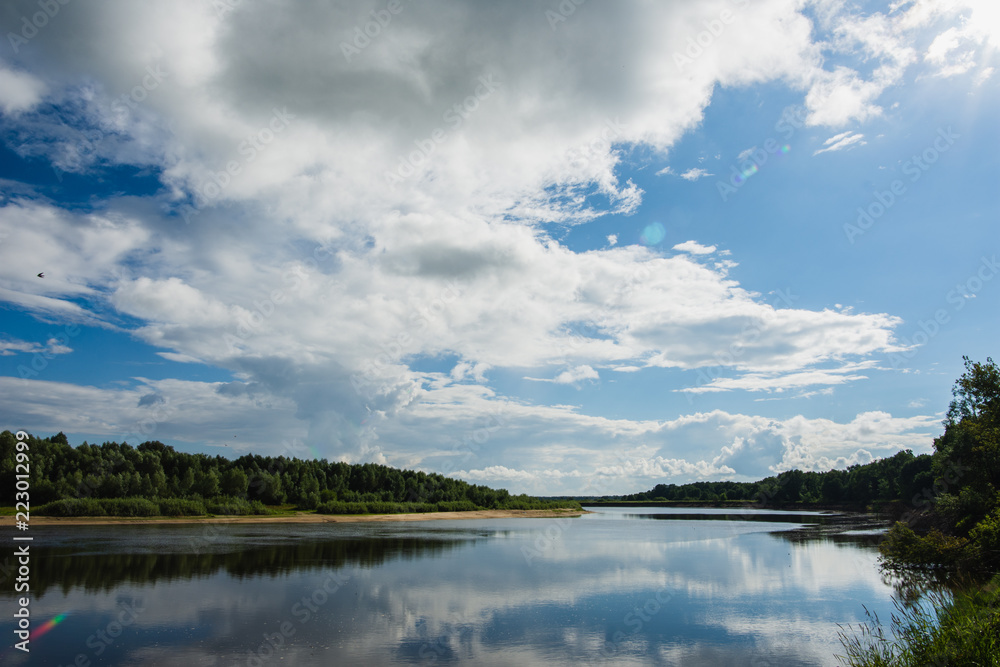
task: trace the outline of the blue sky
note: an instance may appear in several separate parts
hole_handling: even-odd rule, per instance
[[[72,442],[157,439],[187,451],[233,456],[247,452],[386,463],[531,493],[623,493],[698,479],[755,479],[792,467],[821,470],[861,463],[905,449],[929,452],[966,354],[980,361],[993,354],[1000,287],[996,242],[1000,13],[990,1],[855,3],[830,0],[722,0],[694,3],[336,3],[244,2],[70,3],[42,17],[32,2],[6,3],[0,18],[0,423],[45,435],[65,430]]]

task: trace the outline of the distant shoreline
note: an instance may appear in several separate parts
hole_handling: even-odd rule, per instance
[[[184,524],[273,523],[335,523],[390,522],[511,518],[535,518],[578,517],[591,511],[566,509],[562,510],[486,510],[400,514],[350,515],[320,514],[309,512],[300,512],[284,515],[187,516],[177,517],[121,517],[99,516],[63,517],[35,516],[30,519],[30,526],[102,525],[133,524]],[[14,528],[14,516],[2,516],[0,520],[0,525],[6,528]]]
[[[867,508],[861,505],[845,503],[802,503],[772,502],[762,503],[758,501],[743,500],[731,501],[597,501],[590,502],[578,500],[583,506],[598,507],[655,507],[733,509],[752,509],[786,511],[821,511],[863,513],[878,513],[872,508]],[[892,505],[891,501],[884,501],[885,506]]]

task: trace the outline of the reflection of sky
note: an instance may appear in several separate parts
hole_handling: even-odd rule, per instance
[[[31,604],[34,624],[68,610],[71,616],[32,645],[31,661],[7,650],[1,658],[10,664],[70,664],[78,652],[95,659],[96,632],[109,627],[126,602],[144,609],[104,651],[98,664],[143,665],[246,664],[252,653],[284,623],[295,632],[265,664],[368,664],[469,661],[478,664],[611,664],[756,665],[836,664],[832,654],[840,652],[836,625],[864,621],[863,603],[887,619],[891,589],[882,582],[872,548],[824,540],[792,542],[773,533],[799,524],[748,521],[626,520],[613,511],[576,520],[526,519],[312,527],[256,526],[252,538],[237,532],[216,541],[217,549],[236,548],[244,542],[291,545],[298,539],[380,539],[404,536],[456,540],[456,549],[393,554],[377,565],[347,563],[336,571],[315,561],[277,575],[235,576],[225,570],[196,579],[185,577],[149,584],[120,584],[99,593],[54,588]],[[306,616],[302,603],[334,572],[349,576],[347,583]],[[121,534],[112,544],[116,554],[148,548],[149,533]],[[182,534],[163,532],[157,548],[184,550]],[[96,556],[76,556],[80,567]],[[5,620],[0,629],[9,636],[13,626]],[[95,554],[93,538],[82,550]],[[78,540],[91,529],[77,529]]]

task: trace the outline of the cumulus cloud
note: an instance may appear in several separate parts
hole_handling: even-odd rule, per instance
[[[599,379],[598,368],[710,370],[698,391],[806,390],[859,381],[868,357],[897,349],[893,314],[819,311],[766,299],[729,276],[733,262],[701,263],[717,248],[690,241],[674,245],[675,257],[607,235],[608,248],[574,253],[546,231],[548,222],[574,226],[608,214],[636,214],[647,194],[620,169],[632,148],[647,150],[661,163],[680,138],[700,124],[716,87],[782,81],[805,98],[810,124],[835,127],[879,115],[882,94],[919,60],[913,36],[951,15],[918,2],[891,14],[858,15],[844,3],[822,3],[809,13],[793,0],[751,3],[726,33],[727,53],[710,49],[685,72],[677,71],[672,51],[730,2],[643,6],[586,4],[554,34],[542,13],[474,4],[413,3],[378,39],[348,59],[340,48],[372,9],[352,3],[248,2],[223,13],[201,2],[68,3],[13,66],[0,69],[4,129],[22,155],[86,177],[123,165],[153,173],[162,188],[147,196],[110,196],[90,208],[66,208],[30,195],[5,199],[0,210],[0,299],[33,314],[128,331],[173,362],[204,363],[232,373],[234,382],[217,384],[138,380],[135,388],[110,390],[35,381],[5,388],[31,398],[4,407],[11,418],[78,432],[111,434],[143,419],[143,410],[183,407],[185,418],[160,418],[155,431],[181,439],[226,442],[241,424],[256,424],[262,449],[286,440],[333,456],[437,467],[445,460],[425,453],[452,447],[443,433],[475,431],[499,399],[487,395],[488,373],[508,371],[568,387]],[[596,444],[575,451],[573,442],[589,431],[641,442],[673,427],[587,417],[566,406],[510,407],[537,431],[532,456],[512,436],[502,442],[507,460],[462,467],[471,471],[571,471],[573,457],[600,451]],[[620,469],[634,481],[646,471],[690,476],[738,469],[728,459],[786,461],[792,436],[769,440],[734,429],[711,456],[662,444]],[[979,64],[996,32],[981,31],[943,36],[923,59],[930,68],[955,67],[971,47]],[[425,359],[455,359],[452,373],[434,375],[416,370]],[[862,141],[860,133],[833,136],[824,150],[839,150]],[[15,19],[38,9],[31,0],[4,6]],[[966,2],[957,9],[988,19],[991,5]],[[867,62],[862,70],[841,58],[860,47]],[[858,450],[830,449],[826,461],[848,461]],[[419,424],[421,450],[409,446],[406,425]],[[693,181],[710,174],[694,167],[679,176]],[[567,425],[565,433],[545,426],[541,416]],[[616,463],[596,458],[595,469],[609,471]],[[31,352],[15,340],[5,353]]]

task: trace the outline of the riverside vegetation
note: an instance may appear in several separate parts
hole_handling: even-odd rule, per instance
[[[361,464],[246,455],[234,460],[180,452],[158,441],[145,442],[135,447],[125,443],[82,444],[72,448],[63,432],[46,439],[29,436],[32,512],[42,516],[112,516],[131,517],[268,514],[291,508],[329,514],[375,514],[482,510],[580,509],[575,501],[550,501],[471,484],[434,473],[398,469],[369,463]],[[16,436],[8,430],[0,434],[0,505],[14,505]]]
[[[898,603],[887,630],[876,616],[857,630],[845,629],[840,635],[846,654],[841,658],[845,664],[858,667],[947,665],[1000,666],[1000,370],[991,358],[981,364],[965,357],[965,371],[953,386],[953,398],[944,421],[945,433],[935,440],[932,467],[934,482],[928,501],[919,504],[913,499],[917,511],[909,513],[906,521],[895,522],[880,547],[887,568],[904,574],[943,570],[976,583],[962,585],[951,591],[935,591],[923,605]]]

